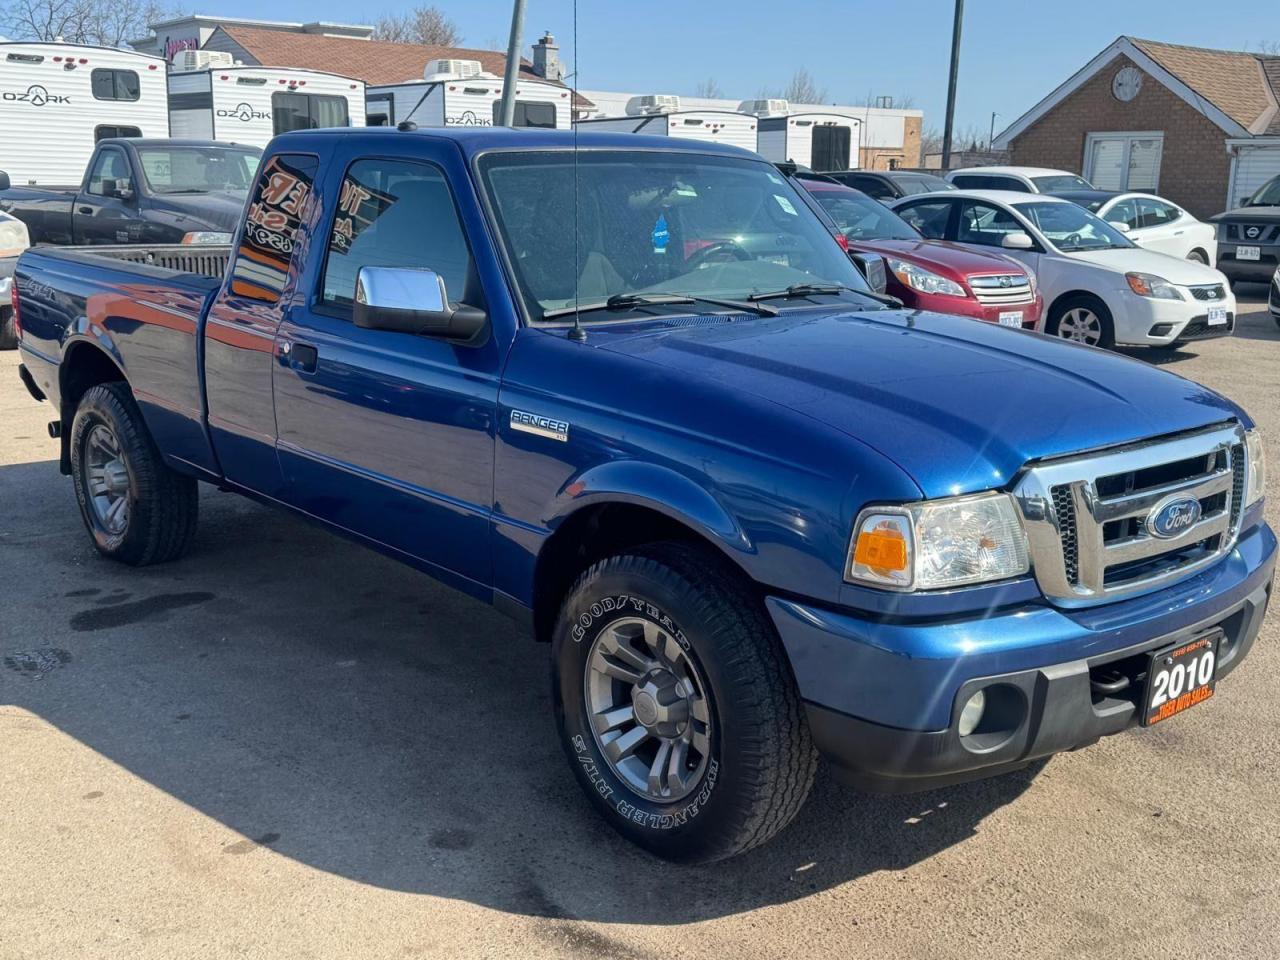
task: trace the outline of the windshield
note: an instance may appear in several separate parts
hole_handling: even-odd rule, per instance
[[[815,284],[867,291],[866,283],[827,229],[785,179],[767,163],[745,159],[648,151],[592,150],[574,154],[568,151],[493,152],[480,159],[481,174],[529,316],[534,322],[567,307],[646,294],[670,294],[740,300],[752,295]],[[673,307],[631,306],[642,314],[672,311]],[[609,315],[592,313],[591,320],[609,319]],[[575,176],[578,185],[575,217]]]
[[[1032,177],[1032,181],[1041,193],[1050,193],[1060,191],[1085,190],[1094,190],[1093,185],[1081,177],[1074,175],[1053,175]]]
[[[1124,235],[1093,214],[1074,203],[1039,201],[1013,204],[1015,209],[1034,224],[1045,237],[1061,252],[1077,252],[1106,249],[1128,248],[1134,246]]]
[[[1280,177],[1276,177],[1262,186],[1248,202],[1247,206],[1280,206]]]
[[[230,192],[246,195],[253,180],[260,158],[260,151],[249,148],[191,146],[179,147],[175,146],[149,147],[136,148],[144,175],[152,192],[158,194]]]
[[[849,240],[873,240],[878,239],[901,240],[920,240],[920,234],[900,217],[883,204],[854,190],[831,187],[815,189],[810,192]]]

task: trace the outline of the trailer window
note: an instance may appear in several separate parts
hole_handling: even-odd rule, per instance
[[[105,101],[136,101],[140,99],[140,83],[138,74],[130,70],[99,68],[91,72],[91,89],[95,99]]]
[[[130,138],[142,138],[142,133],[140,128],[134,126],[112,125],[100,125],[95,128],[94,135],[94,143],[107,139]]]
[[[272,108],[274,133],[279,134],[291,131],[349,126],[348,102],[345,97],[290,92],[272,94]]]
[[[554,129],[557,127],[557,122],[555,104],[538,102],[516,101],[514,112],[513,126]],[[495,127],[501,124],[501,100],[493,102],[493,118]]]

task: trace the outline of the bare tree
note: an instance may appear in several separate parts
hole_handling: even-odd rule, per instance
[[[716,99],[722,99],[725,95],[717,80],[712,76],[698,83],[695,89],[694,95],[699,98]]]
[[[818,86],[812,75],[803,67],[795,73],[785,88],[764,88],[759,95],[765,99],[784,99],[791,103],[814,104],[826,102],[828,95],[827,88]]]
[[[14,0],[0,9],[0,20],[15,39],[27,39],[49,41],[59,38],[69,42],[115,47],[148,34],[150,24],[171,15],[173,11],[155,0]]]
[[[1280,56],[1280,41],[1272,40],[1270,41],[1260,41],[1258,44],[1258,53],[1268,56]]]
[[[435,6],[420,6],[410,11],[399,14],[385,14],[375,24],[374,39],[450,47],[460,45],[462,41],[457,25]]]

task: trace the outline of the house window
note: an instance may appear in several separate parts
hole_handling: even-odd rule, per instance
[[[1163,144],[1163,133],[1089,133],[1086,139],[1085,176],[1098,190],[1119,191],[1156,191],[1158,187]]]
[[[290,92],[272,94],[272,109],[274,133],[279,134],[295,130],[300,130],[350,126],[347,99],[341,96],[330,96]]]
[[[91,88],[94,99],[105,101],[138,101],[140,97],[140,83],[138,74],[131,70],[99,68],[91,71]]]

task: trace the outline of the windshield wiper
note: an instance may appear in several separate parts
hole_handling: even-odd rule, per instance
[[[775,299],[797,299],[811,297],[817,295],[832,295],[848,292],[863,296],[892,307],[902,307],[902,302],[896,298],[878,294],[868,290],[861,290],[838,284],[795,284],[783,290],[753,294],[748,298],[752,301],[759,301]]]
[[[576,307],[570,306],[544,312],[541,319],[548,320],[571,315],[604,310],[613,311],[626,311],[637,307],[688,304],[703,302],[729,308],[752,312],[765,316],[776,316],[778,312],[775,308],[756,303],[682,294],[637,294],[617,294],[604,301],[580,304]]]

